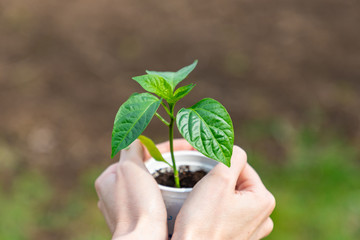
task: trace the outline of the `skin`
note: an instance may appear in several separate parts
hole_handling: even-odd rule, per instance
[[[188,197],[178,215],[176,220],[173,240],[184,239],[217,239],[221,240],[232,239],[261,239],[270,234],[273,228],[273,223],[270,216],[275,206],[275,199],[271,193],[265,188],[260,178],[251,166],[247,162],[245,152],[240,148],[235,146],[233,150],[233,155],[231,161],[231,167],[229,168],[220,163],[196,185]]]
[[[273,223],[269,217],[275,206],[275,199],[262,183],[258,175],[246,161],[246,153],[240,148],[235,145],[231,162],[231,169],[220,163],[196,185],[181,209],[175,223],[174,240],[183,239],[260,239],[268,235],[273,230]],[[166,210],[160,191],[154,178],[150,175],[143,162],[151,156],[137,139],[128,150],[122,150],[119,162],[108,167],[98,178],[94,184],[99,198],[98,206],[104,216],[108,226],[113,234],[113,239],[163,239],[167,239]],[[174,141],[174,150],[194,150],[192,146],[182,139],[178,139]],[[162,153],[169,151],[169,143],[165,142],[157,146]]]

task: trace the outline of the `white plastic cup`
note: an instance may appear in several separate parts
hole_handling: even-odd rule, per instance
[[[179,188],[164,186],[159,184],[160,189],[166,206],[167,212],[167,217],[169,240],[173,233],[176,216],[177,216],[184,202],[189,194],[192,190],[192,188]],[[177,168],[181,166],[188,166],[191,171],[203,170],[208,172],[218,163],[211,159],[196,151],[174,151],[176,164]],[[170,167],[166,164],[155,160],[152,158],[145,162],[147,168],[151,174],[155,173],[157,170]],[[170,153],[163,154],[164,159],[170,163],[172,162]]]

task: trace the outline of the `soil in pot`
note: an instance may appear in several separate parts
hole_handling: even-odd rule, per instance
[[[188,165],[184,166],[180,166],[179,168],[179,172],[180,184],[182,188],[190,188],[194,187],[196,183],[202,179],[207,173],[207,172],[203,170],[191,171]],[[164,168],[166,169],[161,169],[155,172],[153,175],[158,184],[165,186],[171,187],[175,187],[174,177],[173,174],[173,170],[170,168]]]

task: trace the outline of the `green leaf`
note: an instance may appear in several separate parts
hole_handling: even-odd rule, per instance
[[[172,88],[166,80],[162,77],[155,75],[148,74],[146,75],[138,76],[131,78],[136,81],[147,91],[155,94],[162,98],[166,99],[167,101],[171,99],[173,96],[173,92]]]
[[[140,93],[142,94],[135,93],[120,107],[115,118],[113,130],[112,135],[112,152],[111,157],[114,157],[120,150],[125,148],[131,144],[145,129],[151,120],[153,116],[157,110],[160,104],[161,100],[149,93]]]
[[[231,164],[230,159],[231,159],[234,141],[234,134],[233,125],[230,117],[224,106],[214,99],[207,98],[200,101],[191,107],[186,109],[182,108],[178,113],[176,119],[178,128],[183,137],[197,150],[206,156],[215,160],[224,163],[227,167]]]
[[[140,135],[138,138],[145,147],[146,147],[150,154],[155,160],[166,163],[168,165],[171,167],[172,167],[163,157],[162,155],[154,143],[151,139],[143,135]]]
[[[170,85],[172,88],[172,90],[174,90],[177,84],[181,82],[183,80],[193,71],[197,64],[198,60],[195,60],[192,64],[181,69],[176,72],[166,72],[150,71],[146,71],[148,74],[155,75],[159,76],[167,80]]]
[[[171,103],[174,103],[178,101],[184,97],[192,90],[195,85],[196,84],[188,84],[190,85],[183,86],[177,89],[174,93],[174,94],[173,98],[169,101],[167,102]]]

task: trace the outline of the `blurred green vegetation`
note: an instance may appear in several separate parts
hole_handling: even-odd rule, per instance
[[[267,239],[357,239],[360,234],[360,200],[359,153],[358,149],[348,144],[337,133],[325,132],[309,127],[296,130],[275,124],[266,131],[270,134],[282,133],[282,140],[287,152],[286,160],[281,164],[274,164],[265,160],[267,157],[252,151],[249,155],[249,162],[257,169],[265,184],[277,199],[277,206],[272,216],[275,224],[274,232]],[[259,140],[263,137],[260,132],[266,132],[264,128],[259,128],[255,124],[248,130],[258,133]]]
[[[62,193],[53,188],[49,182],[41,172],[30,171],[26,169],[16,175],[10,189],[0,191],[0,239],[8,240],[35,239],[90,239],[95,240],[100,239],[109,238],[110,236],[102,217],[96,206],[97,202],[97,198],[93,186],[94,178],[101,173],[101,169],[91,169],[84,172],[77,186],[72,190],[66,194],[65,198],[61,197],[64,201],[59,203],[58,199]]]
[[[360,199],[359,154],[358,149],[344,141],[340,134],[322,131],[313,126],[294,128],[290,124],[275,122],[255,122],[244,126],[241,130],[242,138],[246,140],[249,162],[254,166],[261,176],[265,184],[277,199],[277,205],[272,217],[275,224],[274,232],[267,239],[356,239],[360,234]],[[96,206],[97,200],[93,185],[94,180],[101,172],[103,167],[93,167],[85,169],[75,187],[63,193],[55,190],[42,172],[32,171],[27,168],[17,172],[13,182],[7,187],[2,189],[0,193],[0,239],[10,239],[14,240],[29,239],[108,239],[110,234],[101,215]],[[256,143],[265,141],[270,138],[276,138],[285,149],[285,154],[279,155],[279,159],[270,160]]]
[[[234,123],[237,143],[247,151],[250,162],[260,174],[265,184],[276,197],[277,205],[273,215],[275,229],[268,239],[359,239],[360,233],[360,123],[360,60],[360,31],[356,31],[359,20],[360,1],[317,0],[313,1],[222,1],[174,1],[152,2],[127,0],[113,1],[0,0],[0,217],[0,240],[110,239],[110,234],[102,217],[96,206],[97,200],[93,185],[95,179],[113,160],[109,159],[112,121],[118,108],[132,92],[139,92],[141,88],[130,78],[142,73],[144,69],[163,70],[176,70],[197,58],[200,65],[189,78],[198,85],[184,102],[184,106],[190,106],[202,98],[211,97],[220,101],[229,111]],[[145,133],[159,142],[166,139],[166,132],[160,126],[161,122],[155,120]]]

